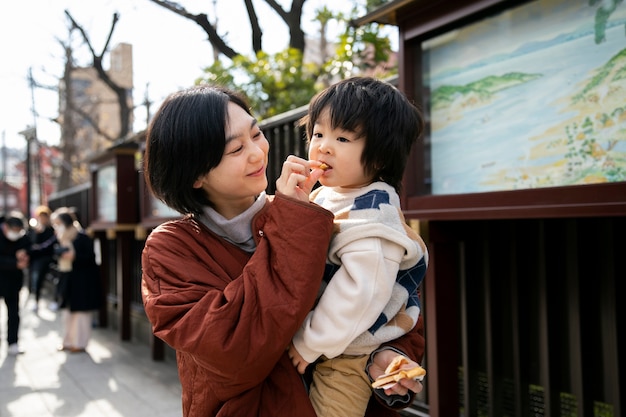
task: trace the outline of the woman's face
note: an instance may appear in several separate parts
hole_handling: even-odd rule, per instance
[[[266,171],[268,158],[269,143],[258,126],[256,120],[239,106],[230,102],[227,109],[226,144],[223,156],[219,164],[208,173],[197,180],[194,184],[194,188],[201,188],[206,192],[216,211],[226,218],[232,218],[249,208],[260,193],[266,189],[267,185]]]

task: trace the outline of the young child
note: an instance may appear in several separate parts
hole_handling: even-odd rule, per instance
[[[319,180],[322,186],[311,193],[311,200],[334,213],[334,232],[330,245],[321,296],[294,337],[288,353],[301,374],[308,365],[319,359],[315,366],[309,395],[318,416],[363,416],[372,392],[370,378],[365,371],[370,354],[383,343],[401,336],[412,329],[417,322],[420,312],[417,290],[425,274],[428,258],[424,242],[406,223],[400,207],[399,193],[405,165],[412,146],[422,134],[423,120],[419,112],[400,91],[388,83],[370,78],[357,77],[342,81],[328,88],[312,99],[308,113],[300,123],[305,126],[309,143],[309,159],[325,171]],[[395,408],[402,399],[389,397],[387,403]],[[386,396],[382,390],[376,390],[377,395]]]

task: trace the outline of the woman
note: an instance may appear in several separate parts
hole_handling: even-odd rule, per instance
[[[142,258],[142,294],[146,313],[153,326],[154,333],[175,349],[183,395],[183,415],[187,417],[204,416],[285,416],[316,417],[304,386],[286,351],[291,339],[313,305],[322,277],[333,220],[332,214],[309,201],[309,193],[322,172],[318,163],[290,156],[283,166],[275,197],[265,195],[269,145],[243,99],[221,87],[199,86],[173,94],[167,98],[154,117],[147,131],[144,173],[150,190],[167,205],[185,215],[182,219],[164,223],[155,229],[147,239]],[[392,347],[416,359],[423,351],[423,339],[416,331],[394,342]],[[376,355],[369,368],[371,377],[377,377],[397,354],[395,350],[385,349]],[[408,391],[418,392],[422,387],[417,381],[403,380],[385,393],[412,398]],[[379,404],[373,400],[370,415],[397,415]]]
[[[52,215],[52,222],[58,242],[55,252],[57,256],[57,268],[61,275],[58,287],[58,297],[63,319],[63,340],[59,350],[65,350],[74,353],[84,352],[90,339],[93,319],[93,312],[100,307],[100,284],[98,267],[95,260],[95,254],[93,240],[83,232],[79,223],[72,212],[66,208],[62,208],[55,211]]]

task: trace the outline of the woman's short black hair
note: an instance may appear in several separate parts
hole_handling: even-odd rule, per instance
[[[226,126],[228,119],[227,106],[230,101],[251,114],[250,110],[244,98],[235,92],[219,86],[200,85],[171,94],[165,99],[147,129],[144,159],[144,175],[146,183],[153,194],[168,206],[183,214],[200,214],[203,210],[203,206],[212,205],[203,189],[193,188],[193,183],[219,164],[223,155],[226,139]]]
[[[366,141],[361,160],[366,173],[373,174],[374,178],[388,183],[400,193],[403,174],[412,145],[421,137],[424,129],[424,121],[421,113],[399,90],[389,83],[369,77],[354,77],[339,82],[318,93],[310,102],[307,115],[301,119],[300,125],[305,127],[308,141],[312,136],[314,126],[323,111],[329,110],[331,127],[354,132]]]

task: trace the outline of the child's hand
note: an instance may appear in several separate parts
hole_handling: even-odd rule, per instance
[[[300,374],[304,374],[306,369],[309,364],[299,353],[293,345],[294,344],[290,344],[288,351],[288,355],[292,361],[292,363],[297,369]]]
[[[305,202],[309,202],[309,195],[319,177],[325,172],[321,169],[314,169],[311,171],[310,161],[291,155],[284,162],[280,177],[276,180],[276,190],[281,193],[290,197],[298,199]]]

